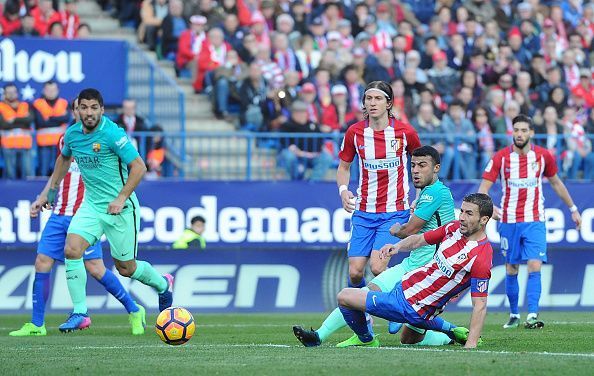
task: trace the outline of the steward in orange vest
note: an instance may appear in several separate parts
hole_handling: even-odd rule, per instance
[[[43,91],[43,96],[33,102],[33,107],[35,111],[35,123],[37,131],[37,145],[41,147],[53,147],[57,144],[60,137],[65,131],[67,126],[71,119],[69,108],[69,104],[67,100],[58,97],[59,93],[57,83],[50,81],[44,84]]]
[[[19,101],[17,88],[14,84],[10,83],[4,86],[4,99],[0,104],[0,143],[3,149],[32,149],[32,131],[31,129],[33,118],[28,102]]]

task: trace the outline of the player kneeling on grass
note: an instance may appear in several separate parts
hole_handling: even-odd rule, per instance
[[[382,258],[397,254],[401,250],[410,250],[430,244],[440,245],[431,262],[404,275],[401,283],[397,284],[391,292],[365,291],[360,289],[346,288],[339,293],[337,298],[340,309],[347,323],[356,334],[361,346],[376,340],[369,332],[364,313],[368,313],[394,322],[408,323],[418,328],[442,332],[457,342],[464,344],[466,348],[475,348],[479,341],[486,314],[488,284],[491,274],[492,249],[484,231],[493,211],[493,201],[485,194],[475,193],[466,196],[462,203],[459,221],[454,221],[426,233],[411,236],[394,245],[389,244],[381,248],[380,254]],[[470,330],[456,326],[438,317],[448,301],[468,288],[471,288],[473,308],[470,324]],[[405,328],[402,337],[403,342],[415,343],[423,339],[423,334]]]

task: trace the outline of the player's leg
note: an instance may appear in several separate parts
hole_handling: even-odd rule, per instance
[[[406,345],[429,346],[439,346],[451,344],[453,341],[447,334],[432,330],[426,330],[415,327],[409,324],[404,324],[400,339],[402,344]]]
[[[539,307],[539,302],[541,294],[541,267],[543,262],[547,262],[546,234],[545,225],[543,222],[522,223],[522,258],[527,261],[528,274],[527,291],[528,315],[525,324],[525,328],[532,329],[541,328],[544,326],[544,322],[538,319]]]
[[[516,224],[499,223],[499,232],[501,237],[500,244],[502,253],[506,260],[506,271],[505,288],[510,307],[510,317],[507,323],[502,326],[505,328],[518,328],[520,321],[520,316],[518,308],[519,291],[518,278],[519,263],[521,262],[521,251],[520,238],[518,235],[518,228]]]
[[[348,340],[338,344],[337,347],[360,346],[379,347],[379,342],[370,331],[365,314],[366,312],[366,304],[369,291],[353,288],[346,288],[339,292],[337,298],[340,310],[347,325],[352,329],[356,336],[352,341]],[[385,294],[386,293],[376,292],[375,293]]]
[[[173,276],[168,274],[164,276],[160,274],[147,261],[136,260],[138,241],[138,231],[140,223],[140,216],[136,209],[116,215],[101,214],[101,223],[111,247],[111,254],[114,260],[115,265],[120,275],[131,278],[154,288],[159,295],[159,307],[160,311],[172,305],[172,296]]]

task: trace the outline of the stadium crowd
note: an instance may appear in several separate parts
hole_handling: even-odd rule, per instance
[[[362,119],[361,98],[366,83],[376,80],[390,82],[393,89],[395,114],[415,126],[423,142],[434,144],[442,156],[442,177],[476,178],[495,150],[509,143],[511,136],[511,119],[521,112],[533,116],[536,125],[537,141],[558,156],[562,166],[561,177],[594,179],[594,156],[590,138],[594,131],[594,87],[592,81],[591,54],[594,31],[594,3],[573,0],[560,2],[531,0],[385,0],[379,1],[273,0],[99,0],[100,4],[125,26],[137,29],[139,40],[158,53],[161,58],[173,61],[179,77],[191,79],[196,92],[210,94],[216,117],[236,121],[239,128],[252,131],[330,134],[342,132],[350,125]],[[281,163],[292,164],[295,159],[305,160],[322,169],[336,158],[336,144],[311,142],[308,150],[286,148],[279,153]],[[11,22],[32,16],[35,10],[51,5],[52,1],[40,0],[37,8],[30,8],[36,1],[9,1],[5,5],[1,22],[4,35],[11,35]],[[55,18],[71,9],[75,9],[76,1],[66,1],[64,8]],[[51,26],[45,30],[33,16],[39,35],[50,33]],[[290,173],[292,178],[301,178],[304,174]]]

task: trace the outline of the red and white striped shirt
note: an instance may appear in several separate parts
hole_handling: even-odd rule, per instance
[[[407,167],[408,155],[421,145],[418,135],[412,126],[402,121],[390,117],[390,125],[382,131],[374,131],[366,120],[354,124],[347,129],[339,154],[339,159],[350,163],[358,155],[360,175],[357,193],[356,210],[371,213],[382,213],[400,211],[408,209],[409,180]]]
[[[56,200],[56,204],[54,208],[53,213],[58,215],[73,216],[81,205],[83,201],[85,190],[83,180],[81,176],[79,168],[76,162],[73,158],[68,172],[60,184],[57,194]],[[64,145],[63,134],[59,140],[57,146],[59,156]]]
[[[472,285],[471,292],[471,297],[486,297],[488,293],[488,283],[491,276],[492,256],[492,248],[486,236],[481,241],[470,241],[460,233],[460,221],[453,221],[445,225],[423,234],[425,241],[430,244],[440,244],[440,245],[431,262],[405,274],[402,279],[402,288],[405,298],[422,318],[429,319],[439,314],[450,299],[460,294]]]
[[[544,199],[542,191],[542,177],[553,177],[557,172],[557,164],[547,149],[532,144],[530,151],[525,155],[521,155],[514,151],[512,145],[497,152],[488,164],[482,178],[494,183],[500,176],[503,195],[501,201],[502,214],[501,223],[514,223],[544,221]]]

